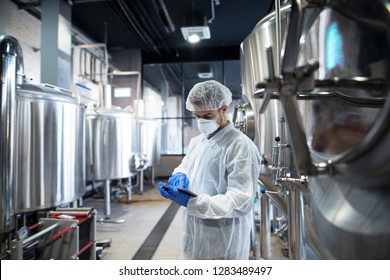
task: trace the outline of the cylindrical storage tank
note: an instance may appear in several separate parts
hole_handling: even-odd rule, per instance
[[[22,84],[17,87],[16,102],[16,121],[15,180],[14,207],[15,213],[23,213],[50,208],[74,201],[82,197],[85,192],[85,141],[84,126],[85,110],[71,94],[67,91],[44,85]]]
[[[306,66],[315,59],[319,64],[319,68],[314,73],[314,89],[309,92],[297,92],[297,100],[308,147],[312,162],[316,164],[330,163],[331,171],[327,174],[309,177],[309,192],[307,208],[310,219],[306,221],[306,236],[313,234],[320,258],[349,259],[389,259],[390,245],[390,224],[389,165],[389,153],[388,146],[390,134],[389,118],[390,114],[389,89],[390,59],[390,17],[386,7],[382,1],[355,0],[357,1],[335,1],[329,6],[321,11],[310,26],[305,26],[307,33],[299,34],[300,46],[286,46],[285,57],[289,49],[300,48],[296,67]],[[256,26],[254,30],[245,40],[241,46],[242,77],[244,92],[253,104],[255,112],[259,110],[263,99],[254,99],[252,95],[256,83],[265,81],[268,77],[268,72],[264,49],[267,45],[274,46],[273,41],[266,38],[273,38],[274,15],[270,14]],[[256,128],[260,139],[257,144],[261,153],[269,160],[272,147],[266,138],[272,138],[280,131],[277,127],[282,110],[275,110],[279,100],[271,101],[264,114],[257,116]],[[273,183],[263,179],[264,185],[269,188]],[[282,8],[282,36],[285,23]],[[269,179],[269,175],[262,174],[262,178]],[[286,10],[288,18],[290,11]],[[293,140],[294,135],[288,135]]]
[[[258,113],[263,103],[263,98],[254,98],[253,95],[256,91],[256,85],[260,83],[265,83],[270,76],[267,57],[267,48],[272,46],[273,61],[275,68],[275,75],[278,76],[278,72],[280,68],[278,64],[282,57],[283,49],[278,54],[277,45],[278,36],[277,31],[277,20],[280,19],[280,47],[284,46],[290,16],[291,4],[282,6],[278,19],[275,10],[258,22],[250,34],[245,38],[240,47],[241,79],[243,87],[243,92],[254,113],[255,125],[255,132],[249,132],[255,135],[254,142],[258,148],[263,160],[263,166],[261,169],[259,178],[267,191],[279,191],[275,184],[275,172],[271,170],[267,166],[281,164],[294,172],[291,160],[291,153],[286,149],[279,150],[284,164],[273,158],[273,148],[279,144],[275,140],[278,136],[284,145],[289,142],[289,136],[282,106],[279,100],[273,99],[270,100],[263,114]],[[305,232],[309,246],[322,258],[327,258],[328,254],[322,244],[318,241],[317,236],[310,223],[310,219],[306,219],[305,227]],[[286,197],[279,197],[280,201],[289,206]]]
[[[371,1],[357,0],[335,2],[330,8],[324,9],[314,21],[304,38],[298,59],[298,66],[303,66],[313,59],[319,61],[319,68],[313,77],[325,85],[329,80],[338,82],[317,88],[308,94],[312,99],[298,101],[311,157],[314,163],[332,162],[333,174],[311,177],[310,182],[312,223],[320,238],[335,259],[390,259],[390,195],[389,188],[390,170],[389,159],[390,127],[389,123],[390,113],[390,79],[390,17],[387,7],[380,1]]]
[[[241,44],[240,49],[241,77],[243,88],[243,95],[245,95],[254,113],[255,124],[254,128],[256,132],[246,132],[255,135],[254,143],[258,146],[260,154],[262,154],[269,164],[272,164],[272,149],[275,144],[275,138],[285,133],[280,124],[280,119],[283,115],[282,109],[279,101],[271,99],[263,115],[258,113],[264,99],[254,99],[253,94],[256,90],[256,85],[266,81],[269,77],[269,71],[267,61],[266,48],[270,46],[273,48],[274,65],[277,65],[277,57],[281,55],[277,53],[276,44],[277,37],[276,26],[276,20],[275,11],[262,19],[254,28]],[[280,16],[282,39],[284,36],[287,28],[287,24],[290,10],[290,5],[282,7]],[[275,67],[277,71],[280,67]]]
[[[160,120],[151,119],[145,118],[138,118],[140,133],[140,148],[141,153],[146,155],[147,161],[147,166],[155,166],[160,163],[161,153],[161,124]]]
[[[111,108],[99,108],[87,110],[86,117],[86,174],[87,180],[94,181],[126,178],[136,174],[129,166],[132,159],[139,154],[138,127],[137,122],[132,113]]]

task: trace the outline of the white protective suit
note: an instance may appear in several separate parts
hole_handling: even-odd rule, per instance
[[[255,190],[260,168],[260,156],[257,148],[247,136],[235,128],[231,122],[209,139],[202,134],[192,139],[189,145],[189,150],[182,162],[172,173],[181,172],[186,174],[190,182],[188,189],[199,195],[190,199],[184,213],[184,233],[182,241],[185,259],[211,259],[215,260],[228,259],[248,259],[250,248],[250,234],[253,224],[253,209]]]

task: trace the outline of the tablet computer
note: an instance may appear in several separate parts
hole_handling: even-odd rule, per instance
[[[178,190],[187,194],[193,197],[195,197],[198,195],[194,193],[191,191],[190,191],[187,189],[178,188]]]
[[[178,190],[189,195],[193,197],[195,197],[198,195],[186,189],[181,188],[177,188]],[[165,186],[166,187],[162,187],[166,190],[164,191],[170,192],[169,188]]]

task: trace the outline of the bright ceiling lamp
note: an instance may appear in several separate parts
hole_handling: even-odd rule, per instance
[[[187,41],[194,44],[195,43],[199,42],[200,40],[200,36],[196,33],[192,33],[192,34],[188,36]]]
[[[200,40],[209,39],[211,38],[210,30],[207,24],[207,20],[205,16],[202,16],[199,12],[199,11],[194,10],[187,14],[186,15],[184,19],[184,25],[181,29],[182,34],[185,40],[191,43],[196,43],[200,41]]]

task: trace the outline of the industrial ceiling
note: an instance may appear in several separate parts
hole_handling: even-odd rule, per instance
[[[259,21],[272,9],[274,1],[270,0],[172,0],[95,0],[72,0],[72,24],[98,42],[106,42],[109,49],[125,49],[138,48],[142,50],[143,59],[144,63],[167,61],[189,61],[231,59],[239,59],[239,45]],[[201,40],[198,44],[192,45],[185,41],[180,28],[188,24],[188,18],[196,11],[205,18],[210,31],[210,39]]]

